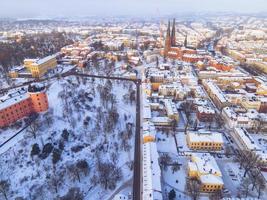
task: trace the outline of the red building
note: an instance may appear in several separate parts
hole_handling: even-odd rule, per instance
[[[197,117],[199,121],[204,122],[212,122],[215,116],[215,112],[212,108],[205,106],[198,106],[197,109]]]
[[[211,60],[209,63],[210,66],[214,67],[219,70],[224,71],[229,71],[234,68],[233,67],[233,66],[230,65],[225,63],[219,62],[215,60]]]
[[[167,35],[166,33],[165,46],[163,52],[164,57],[170,58],[173,59],[177,59],[182,60],[186,62],[197,63],[195,62],[201,61],[205,58],[204,57],[200,55],[198,55],[196,50],[194,49],[187,48],[187,36],[185,39],[184,43],[184,47],[180,47],[176,46],[175,26],[175,20],[173,20],[172,30],[171,32],[170,25],[170,21],[168,22]]]
[[[47,111],[48,109],[48,101],[47,96],[45,92],[45,88],[46,87],[42,86],[32,85],[34,86],[29,86],[27,91],[23,88],[21,89],[8,94],[0,98],[0,128],[5,127],[16,121],[33,113],[37,113]]]

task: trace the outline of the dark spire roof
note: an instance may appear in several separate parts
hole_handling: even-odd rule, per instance
[[[168,21],[168,25],[166,38],[169,37],[170,37],[170,21]]]
[[[187,47],[187,34],[184,41],[184,46]]]
[[[174,46],[176,45],[176,37],[175,32],[176,34],[175,23],[175,19],[173,19],[172,31],[171,36],[171,45]]]

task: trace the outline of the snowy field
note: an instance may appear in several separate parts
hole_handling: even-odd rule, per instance
[[[50,107],[49,111],[39,115],[38,119],[23,133],[23,137],[13,146],[0,156],[0,161],[1,165],[0,172],[0,178],[8,183],[8,197],[11,199],[18,197],[37,200],[46,199],[64,199],[63,196],[78,199],[79,195],[89,200],[100,199],[108,199],[120,188],[124,189],[131,187],[133,154],[134,148],[135,116],[135,100],[132,94],[135,94],[135,85],[125,82],[86,79],[84,78],[70,77],[63,80],[58,80],[50,83],[47,91]],[[5,138],[8,134],[14,130],[5,130]],[[2,137],[1,140],[6,139]]]

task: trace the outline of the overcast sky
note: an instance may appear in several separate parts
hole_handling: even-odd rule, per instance
[[[55,17],[53,16],[61,17],[84,16],[97,15],[101,16],[106,15],[147,15],[159,15],[173,14],[187,12],[216,12],[225,11],[244,12],[248,13],[255,12],[267,12],[267,0],[0,0],[0,17]]]

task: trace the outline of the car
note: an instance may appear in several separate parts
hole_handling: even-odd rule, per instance
[[[223,193],[229,193],[229,190],[225,188],[223,189]]]
[[[235,177],[235,174],[231,173],[229,175],[233,177]]]
[[[221,154],[217,154],[218,159],[219,158],[222,158],[222,155]]]

